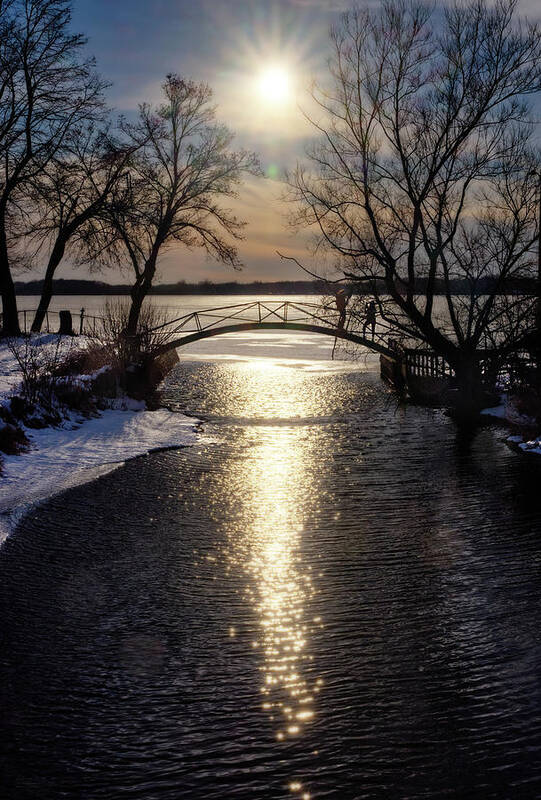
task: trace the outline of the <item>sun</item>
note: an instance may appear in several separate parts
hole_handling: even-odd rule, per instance
[[[278,66],[269,66],[262,70],[258,78],[257,84],[258,92],[261,101],[267,104],[276,105],[283,104],[289,100],[291,95],[291,78],[288,72],[285,68]]]

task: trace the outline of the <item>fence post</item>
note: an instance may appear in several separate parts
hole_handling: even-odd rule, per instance
[[[80,319],[79,334],[82,335],[83,333],[84,318],[85,314],[85,309],[81,307],[80,312]]]
[[[63,310],[59,312],[60,325],[58,333],[61,335],[68,335],[73,336],[74,334],[72,326],[72,316],[70,310]]]

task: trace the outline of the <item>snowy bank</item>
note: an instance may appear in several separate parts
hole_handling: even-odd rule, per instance
[[[122,465],[126,460],[153,450],[193,444],[197,440],[196,428],[198,420],[164,409],[149,412],[144,403],[125,396],[116,399],[102,398],[100,408],[107,407],[98,414],[92,403],[89,408],[60,406],[51,427],[43,427],[42,423],[47,417],[42,411],[39,400],[31,404],[40,425],[33,426],[31,416],[12,418],[14,395],[22,390],[25,365],[37,364],[46,371],[56,368],[69,358],[89,348],[93,343],[85,337],[60,337],[50,334],[38,334],[0,344],[0,409],[3,413],[0,423],[2,429],[16,426],[28,443],[27,449],[15,455],[2,455],[0,478],[0,544],[31,505],[63,490],[91,480]],[[107,363],[92,372],[55,378],[55,394],[63,387],[88,393],[91,399],[96,380],[111,368]]]
[[[479,412],[482,416],[486,416],[494,418],[501,420],[506,420],[506,414],[507,412],[506,405],[503,401],[501,404],[493,407],[483,409]]]
[[[505,394],[503,394],[499,405],[492,408],[483,409],[480,413],[485,416],[495,418],[512,426],[524,429],[532,429],[536,424],[533,418],[519,412],[510,398]],[[507,442],[524,452],[539,455],[541,455],[541,435],[527,440],[523,435],[511,435],[506,438]]]
[[[164,409],[154,411],[136,410],[105,410],[100,417],[83,421],[77,428],[46,428],[38,430],[25,430],[32,445],[30,451],[17,455],[4,457],[3,473],[0,477],[0,543],[6,538],[30,505],[65,489],[91,480],[122,465],[128,459],[158,449],[193,444],[197,439],[196,428],[198,420]]]
[[[541,435],[535,438],[524,442],[522,436],[510,436],[506,440],[517,447],[525,453],[530,453],[536,455],[541,455]]]
[[[514,397],[510,396],[504,392],[500,397],[500,403],[496,406],[481,410],[480,414],[484,416],[492,417],[503,421],[513,426],[530,428],[536,425],[535,419],[520,412],[516,405],[516,401]]]

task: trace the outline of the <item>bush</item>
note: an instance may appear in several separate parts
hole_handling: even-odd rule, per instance
[[[125,333],[129,316],[130,304],[128,300],[108,300],[102,312],[102,325],[101,330],[97,332],[97,348],[104,363],[109,363],[125,389],[127,377],[135,367],[145,367],[150,364],[157,350],[167,341],[168,335],[166,329],[159,327],[167,322],[167,316],[165,312],[149,304],[143,306],[138,323],[137,333],[135,337],[127,337]]]
[[[511,401],[518,414],[526,418],[531,420],[537,424],[541,423],[541,395],[538,389],[533,388],[529,389],[524,388],[514,391],[511,395]]]
[[[22,377],[20,395],[23,401],[31,407],[40,406],[49,414],[57,415],[56,388],[60,380],[60,365],[69,355],[73,348],[73,340],[69,337],[56,336],[45,340],[41,336],[34,337],[27,336],[18,338],[7,339],[7,346],[18,364]]]
[[[16,424],[0,420],[0,451],[8,455],[20,453],[28,448],[28,440],[23,431]]]
[[[110,349],[102,344],[97,342],[93,342],[84,349],[78,350],[71,353],[66,359],[62,361],[56,373],[57,377],[68,377],[78,375],[90,375],[99,371],[106,367],[112,372]]]

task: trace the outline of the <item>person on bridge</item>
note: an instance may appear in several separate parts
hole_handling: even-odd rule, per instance
[[[335,292],[335,300],[338,312],[339,312],[339,319],[337,325],[337,330],[344,330],[346,319],[347,305],[351,297],[351,290],[347,290],[342,287]]]
[[[343,331],[345,327],[348,303],[351,297],[352,291],[351,289],[347,290],[342,287],[335,292],[335,301],[337,309],[339,313],[339,317],[336,328],[337,331]],[[337,343],[337,337],[335,336],[331,358],[334,359],[334,356]]]
[[[363,326],[363,337],[366,337],[366,330],[369,325],[371,328],[371,338],[373,339],[375,335],[376,317],[376,303],[372,300],[367,302],[365,308],[365,318]]]

